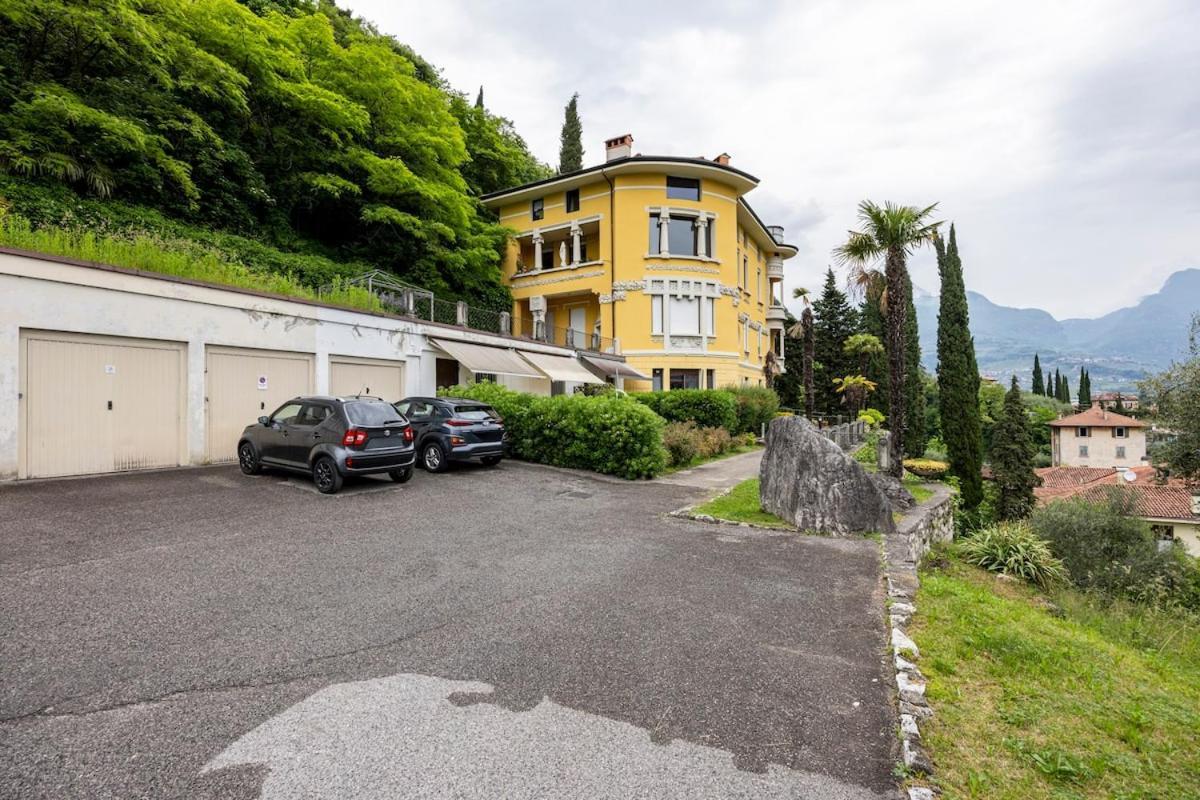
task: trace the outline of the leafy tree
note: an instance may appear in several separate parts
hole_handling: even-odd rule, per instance
[[[963,506],[969,510],[978,507],[983,498],[982,471],[983,458],[982,419],[980,404],[981,387],[973,340],[969,327],[969,313],[962,267],[957,245],[956,228],[951,225],[948,246],[939,238],[935,240],[940,282],[937,347],[938,357],[937,371],[940,425],[949,460],[951,474],[958,478]]]
[[[1043,395],[1045,392],[1044,379],[1042,373],[1040,362],[1039,355],[1035,353],[1031,389],[1034,394]]]
[[[848,406],[852,417],[856,419],[859,413],[864,407],[867,397],[875,390],[876,386],[873,382],[861,375],[849,375],[832,379],[837,392],[842,396],[842,402]]]
[[[886,287],[881,307],[885,309],[887,328],[885,340],[889,363],[889,397],[890,449],[889,470],[894,477],[901,477],[905,432],[908,419],[906,384],[906,328],[907,304],[906,300],[907,258],[914,250],[933,240],[941,223],[928,221],[937,204],[922,208],[895,205],[889,202],[880,206],[868,200],[859,204],[859,219],[863,229],[851,232],[848,240],[834,251],[836,258],[861,274],[883,261]]]
[[[843,349],[846,354],[856,357],[859,361],[861,374],[866,375],[868,365],[872,356],[884,354],[884,348],[878,337],[868,333],[858,333],[847,338],[843,345]]]
[[[508,235],[472,196],[489,182],[472,174],[488,141],[498,136],[509,146],[495,150],[504,167],[494,182],[538,172],[538,165],[504,122],[478,109],[478,131],[467,130],[457,106],[470,104],[446,87],[437,70],[405,46],[326,1],[254,0],[248,6],[229,0],[7,0],[0,9],[0,170],[31,180],[63,184],[92,197],[123,199],[220,230],[250,234],[281,246],[315,246],[341,258],[366,261],[443,294],[503,307],[510,303],[498,270]]]
[[[815,354],[815,328],[812,308],[808,298],[809,292],[806,288],[798,287],[793,290],[793,297],[804,302],[800,320],[788,329],[789,336],[802,341],[802,368],[803,390],[806,418],[813,419],[815,411],[814,364]]]
[[[845,294],[839,289],[832,269],[828,268],[821,296],[813,304],[814,321],[813,328],[815,408],[817,413],[832,414],[837,412],[840,406],[840,399],[833,387],[832,378],[852,373],[854,369],[853,359],[845,353],[843,347],[846,340],[856,332],[857,324],[856,315]]]
[[[999,520],[1012,520],[1024,518],[1030,514],[1035,504],[1034,487],[1040,484],[1033,465],[1034,447],[1031,437],[1028,417],[1016,377],[1012,377],[1010,390],[1006,393],[1001,417],[994,430],[990,458],[991,465],[998,491],[996,511]]]
[[[780,406],[796,409],[803,405],[803,343],[801,339],[792,335],[793,330],[799,325],[799,320],[789,312],[785,312],[784,333],[784,361],[785,369],[775,380],[774,389],[779,398]]]
[[[583,168],[582,160],[584,151],[582,141],[582,128],[577,105],[579,94],[574,93],[564,111],[564,122],[561,130],[560,141],[560,151],[558,172],[562,174],[577,171]]]
[[[1173,437],[1154,446],[1150,454],[1154,463],[1167,469],[1172,476],[1182,478],[1192,484],[1200,483],[1200,314],[1193,318],[1189,339],[1189,357],[1182,361],[1175,362],[1166,370],[1143,381],[1139,387],[1146,405],[1157,405],[1157,414],[1163,428],[1174,432]]]
[[[906,457],[917,458],[923,457],[927,444],[925,395],[917,315],[914,303],[911,278],[905,273],[905,295],[907,308],[905,318],[905,369],[906,379],[905,386],[907,419],[906,424],[904,450]]]

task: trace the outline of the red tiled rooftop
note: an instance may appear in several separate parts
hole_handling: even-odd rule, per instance
[[[1097,405],[1093,405],[1092,407],[1082,412],[1055,420],[1048,424],[1053,427],[1145,427],[1145,423],[1133,418],[1110,411],[1106,411]]]

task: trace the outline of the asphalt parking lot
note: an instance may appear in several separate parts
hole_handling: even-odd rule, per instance
[[[895,743],[877,543],[757,532],[665,517],[709,490],[680,484],[624,483],[508,462],[493,470],[465,466],[443,476],[418,473],[408,485],[368,479],[335,496],[321,496],[303,478],[242,476],[233,466],[1,486],[0,495],[0,797],[785,797],[856,798],[893,797]]]

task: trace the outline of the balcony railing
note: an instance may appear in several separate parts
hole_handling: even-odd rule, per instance
[[[353,285],[365,288],[376,296],[388,313],[420,320],[452,325],[495,334],[512,335],[511,313],[469,305],[461,301],[450,301],[438,299],[428,290],[407,283],[388,273],[376,270],[344,282],[343,285]]]
[[[537,323],[530,317],[524,317],[521,324],[522,336],[529,339],[568,348],[593,352],[616,354],[619,350],[616,340],[602,336],[597,333],[546,325],[545,323]]]

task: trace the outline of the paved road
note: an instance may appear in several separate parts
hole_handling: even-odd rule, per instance
[[[371,481],[335,497],[319,496],[305,481],[274,476],[247,478],[226,467],[0,487],[0,797],[588,797],[762,797],[865,798],[891,796],[895,725],[889,705],[877,544],[766,533],[664,517],[708,490],[659,483],[620,483],[508,462],[491,471],[468,467],[439,477],[420,473],[407,486]]]

